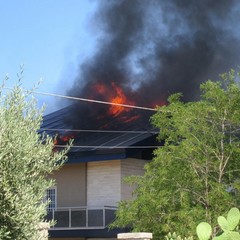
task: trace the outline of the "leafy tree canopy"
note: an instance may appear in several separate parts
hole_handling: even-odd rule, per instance
[[[21,88],[20,83],[15,86],[13,90],[8,90],[4,89],[4,84],[0,89],[0,239],[12,239],[21,240],[25,239],[38,240],[40,239],[38,228],[40,223],[43,219],[46,212],[46,204],[42,201],[45,195],[45,190],[53,185],[53,181],[46,178],[52,171],[58,169],[64,161],[66,151],[60,152],[53,152],[53,139],[48,136],[43,136],[38,133],[42,119],[43,109],[36,108],[36,100],[31,98],[31,91],[28,92]]]
[[[132,177],[127,180],[131,183],[136,183],[137,187],[134,193],[136,197],[134,200],[121,202],[117,214],[117,219],[113,226],[130,226],[135,231],[148,231],[153,232],[155,238],[175,231],[185,236],[194,234],[197,223],[206,221],[215,226],[218,215],[233,206],[239,207],[240,151],[240,88],[236,80],[236,73],[232,70],[228,73],[222,74],[220,81],[214,82],[209,80],[201,85],[201,100],[185,103],[181,101],[181,94],[175,94],[169,97],[169,105],[158,108],[158,112],[151,119],[154,126],[160,129],[158,139],[164,141],[164,145],[156,150],[154,159],[146,165],[145,175],[141,177]],[[216,227],[215,232],[219,231]]]

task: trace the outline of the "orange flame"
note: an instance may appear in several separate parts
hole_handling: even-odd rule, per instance
[[[113,82],[112,82],[110,87],[105,85],[102,83],[95,83],[93,87],[95,91],[107,101],[113,103],[121,104],[134,105],[134,102],[128,100],[122,89]],[[118,116],[125,111],[130,111],[131,109],[132,108],[127,108],[123,106],[113,105],[112,105],[109,107],[108,114],[114,116],[114,117]]]
[[[128,101],[126,96],[121,88],[115,85],[117,84],[113,83],[112,82],[112,86],[116,95],[117,96],[112,97],[110,100],[111,103],[124,104],[129,104],[127,105],[133,104],[132,102]],[[114,116],[118,116],[120,114],[125,110],[125,111],[129,111],[131,109],[121,106],[115,105],[111,105],[111,107],[109,109],[109,113]]]
[[[75,138],[75,134],[73,133],[66,133],[68,134],[59,135],[58,134],[56,138],[55,138],[53,143],[55,144],[53,145],[63,145],[67,144],[70,140]]]

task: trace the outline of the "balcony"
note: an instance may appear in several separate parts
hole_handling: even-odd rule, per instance
[[[63,207],[54,209],[47,214],[46,218],[48,221],[53,220],[56,224],[50,228],[53,230],[84,229],[102,229],[106,228],[109,224],[113,222],[115,218],[115,211],[118,209],[115,207],[105,206],[103,207]]]

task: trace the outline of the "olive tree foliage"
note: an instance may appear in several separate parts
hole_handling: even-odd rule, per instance
[[[46,212],[46,205],[43,201],[47,188],[53,186],[53,181],[47,178],[53,171],[58,169],[66,159],[65,155],[67,150],[60,152],[53,152],[54,143],[51,137],[38,134],[42,120],[43,109],[37,109],[36,102],[31,96],[31,91],[27,92],[21,88],[19,83],[11,90],[6,91],[3,84],[0,89],[0,239],[12,239],[21,240],[25,239],[32,240],[37,240],[41,239],[39,232],[39,225],[44,219]]]
[[[232,69],[229,73],[222,74],[220,81],[214,82],[209,80],[201,85],[201,97],[199,101],[185,103],[181,101],[181,94],[175,94],[169,97],[169,105],[158,108],[157,112],[151,119],[154,126],[160,129],[158,138],[165,143],[155,151],[154,159],[145,166],[146,171],[143,177],[131,177],[128,181],[137,185],[135,192],[135,199],[121,202],[117,214],[117,219],[113,226],[129,226],[135,231],[151,231],[156,238],[175,231],[185,236],[193,234],[198,223],[202,221],[207,221],[212,225],[216,225],[217,216],[226,211],[232,206],[239,207],[240,151],[240,85],[235,81],[236,75]],[[215,228],[215,233],[219,230]]]

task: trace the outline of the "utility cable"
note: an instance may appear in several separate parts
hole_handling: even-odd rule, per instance
[[[152,108],[137,106],[125,104],[115,103],[104,101],[90,99],[84,98],[75,97],[64,95],[57,94],[53,93],[42,92],[36,91],[29,91],[32,93],[42,95],[57,97],[62,98],[74,100],[89,102],[98,103],[100,104],[111,105],[124,107],[137,109],[153,111],[157,111],[156,109]],[[4,88],[4,89],[13,90],[13,88],[5,87]]]
[[[146,133],[157,134],[160,132],[156,131],[140,131],[128,130],[130,131],[126,130],[99,130],[87,129],[89,130],[81,129],[69,129],[53,128],[40,128],[41,131],[54,131],[58,132],[62,131],[67,132],[82,132],[99,133],[134,133],[144,134]]]
[[[70,147],[73,148],[87,148],[104,149],[118,149],[127,148],[132,149],[149,148],[155,148],[159,147],[158,145],[154,146],[101,146],[95,145],[97,146],[80,145],[74,145]],[[61,148],[65,148],[70,146],[68,145],[54,145],[54,147]]]

